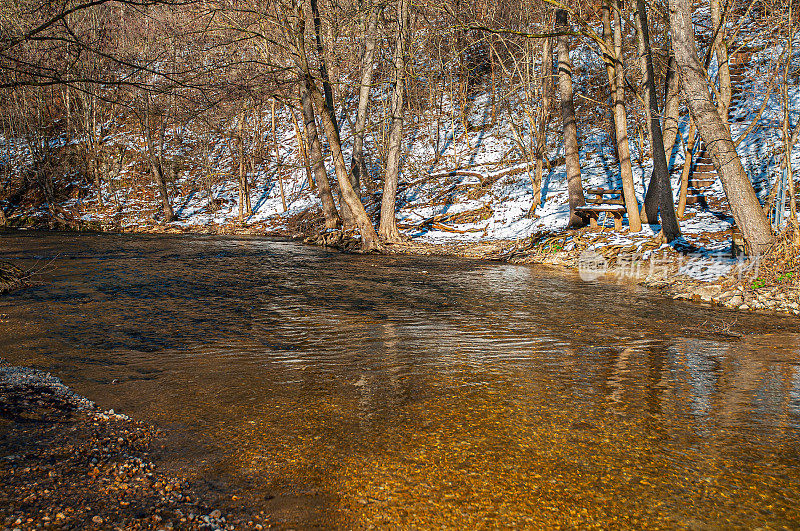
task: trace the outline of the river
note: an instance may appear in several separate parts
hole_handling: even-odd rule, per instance
[[[189,475],[223,503],[261,508],[283,527],[660,527],[709,528],[797,526],[800,521],[800,320],[725,311],[672,300],[634,284],[582,281],[577,275],[555,269],[445,258],[345,255],[288,241],[233,237],[8,233],[0,235],[0,258],[36,272],[37,286],[0,298],[0,355],[13,363],[49,371],[103,407],[161,427],[165,434],[158,465]]]

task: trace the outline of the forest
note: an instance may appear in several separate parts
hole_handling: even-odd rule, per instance
[[[702,219],[726,220],[741,233],[748,255],[763,254],[786,229],[797,235],[797,194],[792,156],[798,137],[797,5],[785,0],[587,2],[561,3],[555,0],[447,3],[358,1],[226,2],[184,0],[31,2],[4,3],[0,46],[2,221],[3,225],[136,230],[144,226],[221,225],[298,227],[324,244],[355,236],[363,251],[374,251],[435,229],[458,238],[515,238],[609,222],[636,234],[649,224],[664,242],[679,241],[690,217],[704,230],[711,230]]]

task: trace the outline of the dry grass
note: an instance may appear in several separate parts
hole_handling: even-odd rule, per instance
[[[795,229],[789,228],[780,235],[776,241],[761,258],[759,276],[765,286],[779,285],[800,286],[800,233]]]

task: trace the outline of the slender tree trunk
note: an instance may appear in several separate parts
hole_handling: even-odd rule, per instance
[[[313,91],[316,106],[324,110],[319,114],[329,142],[335,170],[343,201],[353,214],[362,238],[362,250],[368,252],[381,250],[377,235],[358,195],[351,185],[342,153],[340,140],[330,113],[325,107],[324,95],[317,91]],[[307,77],[309,84],[311,79]]]
[[[148,156],[152,172],[160,193],[163,214],[165,224],[175,220],[175,216],[169,199],[160,152],[155,149],[154,136],[151,123],[152,113],[152,109],[150,103],[150,94],[145,94],[145,110],[143,122],[148,151]],[[164,120],[162,115],[162,120],[161,129],[164,130]]]
[[[793,6],[791,1],[789,3],[787,18],[786,61],[784,67],[784,77],[782,85],[782,94],[784,117],[783,115],[782,131],[784,143],[784,153],[785,165],[787,173],[787,181],[790,209],[790,225],[794,231],[795,242],[800,244],[800,232],[798,228],[797,210],[793,171],[791,156],[793,145],[790,133],[790,109],[791,103],[788,92],[790,68],[793,52]]]
[[[327,58],[321,30],[321,20],[318,5],[318,0],[310,0],[313,18],[314,29],[315,29],[316,48],[319,64],[320,75],[323,83],[323,90],[327,107],[330,111],[331,119],[338,133],[339,127],[337,122],[333,97],[333,93],[328,72]]]
[[[636,198],[627,129],[627,117],[625,101],[625,83],[623,65],[623,46],[621,16],[621,8],[618,0],[613,0],[614,28],[613,38],[614,42],[614,70],[616,81],[615,85],[614,114],[618,156],[619,156],[624,199],[629,221],[629,228],[631,232],[639,232],[641,228],[638,203]]]
[[[283,212],[287,212],[287,204],[284,187],[282,171],[280,167],[279,152],[279,146],[277,141],[276,124],[276,101],[274,98],[270,101],[271,107],[272,131],[274,150],[276,172],[278,177],[280,193],[282,202]]]
[[[677,215],[680,218],[684,217],[687,199],[689,176],[691,172],[691,168],[693,161],[693,157],[696,140],[696,134],[697,130],[694,121],[690,119],[691,121],[685,151],[685,160],[681,176],[681,189],[680,187]]]
[[[645,88],[644,94],[645,104],[649,110],[649,128],[653,161],[653,169],[643,210],[644,214],[643,218],[653,223],[657,219],[659,208],[661,212],[661,226],[662,233],[667,242],[671,242],[680,236],[680,228],[675,214],[670,177],[666,157],[661,127],[659,118],[660,114],[656,90],[647,15],[644,0],[637,0],[637,29]],[[650,188],[655,187],[655,192],[651,194]]]
[[[552,38],[543,39],[542,47],[540,81],[541,95],[541,101],[539,107],[535,154],[536,158],[535,171],[533,182],[533,194],[534,200],[531,211],[532,213],[541,202],[541,192],[543,176],[543,169],[547,146],[547,130],[549,122],[554,89],[553,74],[552,45]]]
[[[160,158],[156,155],[150,127],[148,127],[147,136],[150,166],[158,187],[162,205],[162,210],[165,224],[175,220],[175,215],[170,202],[162,165]]]
[[[398,26],[394,58],[395,76],[395,84],[392,96],[391,109],[391,121],[389,139],[387,150],[387,162],[382,199],[379,232],[380,238],[389,243],[401,242],[402,238],[397,227],[395,214],[396,194],[399,179],[404,105],[405,77],[405,50],[407,35],[409,0],[397,0],[397,8]]]
[[[665,156],[669,166],[676,143],[678,141],[680,108],[680,80],[676,70],[674,55],[670,55],[668,62],[664,89],[665,99],[663,129]]]
[[[774,240],[770,225],[762,209],[737,153],[728,128],[712,99],[702,65],[698,59],[692,21],[690,0],[669,0],[673,47],[688,106],[702,139],[710,154],[716,170],[721,179],[735,221],[743,234],[749,254],[763,254]]]
[[[293,2],[295,26],[292,31],[292,36],[304,87],[306,92],[313,100],[314,105],[319,109],[319,114],[329,142],[335,170],[344,203],[349,207],[354,216],[361,235],[361,247],[364,252],[380,251],[381,247],[377,235],[358,195],[351,185],[342,153],[340,139],[333,116],[333,109],[327,106],[326,99],[313,82],[305,49],[304,35],[303,30],[305,26],[302,10]],[[313,122],[313,110],[310,122]]]
[[[243,128],[241,124],[242,120],[240,120],[238,136],[236,137],[239,157],[238,174],[238,199],[239,221],[240,225],[244,225],[245,214],[245,203],[244,199],[245,195],[244,177],[245,169],[243,150]],[[243,119],[243,113],[241,117]]]
[[[729,130],[728,115],[732,97],[732,93],[729,58],[727,48],[727,40],[726,29],[724,25],[726,16],[722,11],[720,4],[720,0],[710,0],[710,11],[712,19],[713,29],[716,33],[716,38],[713,44],[714,52],[717,58],[719,87],[719,98],[717,102],[718,113],[723,119]]]
[[[305,136],[300,127],[296,116],[293,109],[290,109],[290,111],[293,123],[295,129],[296,137],[300,159],[306,172],[306,175],[310,190],[316,190],[316,186],[306,146],[307,146]]]
[[[327,229],[337,229],[342,225],[333,197],[330,184],[324,164],[324,160],[317,130],[314,111],[311,96],[307,88],[305,76],[301,74],[299,86],[299,94],[304,123],[304,129],[307,135],[311,165],[313,169]]]
[[[560,35],[557,42],[558,58],[559,85],[561,100],[561,111],[567,178],[570,213],[568,228],[574,228],[586,226],[586,219],[578,214],[575,209],[586,204],[582,186],[576,121],[573,100],[572,73],[572,65],[569,55],[569,37],[565,35]],[[555,26],[557,31],[564,31],[568,29],[567,22],[567,11],[559,9],[555,13]]]
[[[377,30],[378,16],[381,9],[380,4],[370,7],[366,22],[365,48],[362,57],[361,84],[360,82],[357,116],[354,132],[353,151],[351,165],[351,171],[353,176],[352,183],[356,191],[360,193],[361,189],[361,183],[366,181],[369,177],[364,160],[363,149],[369,96],[372,83],[374,66],[374,55],[377,38]]]
[[[250,185],[247,174],[246,167],[250,166],[252,172],[252,163],[248,165],[248,159],[245,147],[243,142],[242,147],[242,158],[240,163],[245,167],[242,169],[246,171],[239,170],[241,171],[245,197],[245,205],[248,216],[252,214],[251,195]],[[244,143],[244,136],[242,133],[241,138]],[[246,111],[250,108],[246,107]],[[252,153],[251,155],[251,161],[252,159]]]

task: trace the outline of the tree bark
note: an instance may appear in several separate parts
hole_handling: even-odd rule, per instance
[[[725,24],[725,15],[722,11],[719,0],[710,0],[710,11],[713,25],[712,29],[716,32],[716,38],[713,44],[714,52],[717,58],[719,89],[719,97],[717,103],[718,112],[729,129],[728,117],[732,96],[732,92],[729,60],[727,48],[727,38]]]
[[[312,171],[307,149],[307,143],[304,135],[300,127],[296,116],[293,109],[290,109],[291,116],[293,121],[300,158],[306,173],[306,175],[310,190],[316,190],[316,186]]]
[[[152,127],[150,123],[151,115],[150,94],[145,94],[145,110],[143,122],[148,151],[148,157],[153,175],[159,190],[164,220],[165,224],[174,221],[176,218],[170,202],[162,165],[161,150],[163,150],[163,146],[157,151],[154,144]],[[162,129],[163,127],[163,115],[162,117]]]
[[[538,116],[538,125],[536,137],[536,149],[535,154],[536,160],[533,184],[533,194],[534,200],[531,212],[541,203],[541,194],[544,160],[546,154],[547,140],[547,129],[550,117],[554,89],[553,74],[552,39],[548,37],[543,40],[542,47],[540,81],[541,99]]]
[[[397,21],[398,25],[394,57],[395,77],[395,84],[392,96],[390,115],[391,121],[387,154],[387,162],[381,206],[379,234],[382,239],[389,243],[397,243],[403,240],[397,227],[395,210],[396,202],[396,193],[399,179],[403,121],[405,81],[405,53],[408,26],[409,0],[397,0]]]
[[[270,101],[271,105],[272,135],[273,140],[276,171],[278,178],[281,198],[282,202],[283,212],[287,212],[287,203],[286,199],[282,173],[279,162],[279,148],[277,140],[276,125],[276,101],[274,98]]]
[[[353,214],[362,239],[361,247],[363,251],[368,252],[381,250],[377,235],[358,195],[351,185],[342,153],[340,140],[330,112],[326,109],[324,96],[317,90],[312,92],[317,107],[323,109],[319,114],[329,142],[335,170],[343,201]],[[307,83],[311,83],[311,77],[307,76]]]
[[[326,59],[325,48],[321,31],[321,20],[318,5],[318,0],[310,0],[313,18],[313,23],[315,31],[316,49],[318,57],[320,74],[323,84],[323,89],[325,97],[326,105],[330,109],[331,119],[338,133],[339,129],[336,117],[333,97],[333,93],[328,72],[328,68]]]
[[[665,96],[663,131],[665,157],[669,166],[676,143],[678,140],[680,109],[680,80],[676,70],[674,55],[670,55],[668,62],[666,75],[664,92]]]
[[[666,157],[660,121],[660,113],[656,91],[647,15],[644,0],[637,0],[637,29],[642,70],[645,83],[644,99],[646,106],[649,110],[649,128],[653,161],[653,168],[643,210],[643,219],[653,223],[657,220],[659,207],[661,212],[661,227],[662,233],[667,242],[671,242],[680,236],[680,228],[675,214],[670,177]],[[656,189],[651,193],[652,188]]]
[[[774,240],[770,225],[762,209],[737,153],[728,128],[711,97],[704,70],[698,58],[692,22],[690,0],[669,0],[673,48],[689,109],[700,134],[710,154],[716,170],[721,179],[734,219],[744,237],[748,253],[758,255],[766,251]]]
[[[378,4],[371,7],[366,20],[365,48],[362,57],[361,84],[360,82],[357,116],[354,131],[353,151],[351,164],[352,182],[355,190],[360,193],[361,189],[361,183],[366,181],[369,177],[364,160],[363,149],[369,96],[372,83],[374,66],[374,55],[377,38],[377,28],[378,18],[381,8]]]
[[[312,100],[306,84],[306,77],[301,74],[299,81],[299,94],[304,123],[304,128],[307,136],[310,158],[322,206],[326,229],[337,229],[342,225],[333,197],[330,184],[324,164],[324,160],[317,130]]]
[[[790,69],[793,53],[793,7],[790,1],[787,18],[786,61],[784,65],[784,72],[781,96],[784,114],[782,124],[782,131],[784,147],[784,160],[787,173],[787,192],[789,196],[790,212],[790,225],[794,232],[795,243],[800,245],[800,232],[798,228],[797,209],[794,182],[794,175],[791,158],[793,144],[790,133],[790,111],[791,101],[789,98],[788,89],[790,81]]]
[[[559,34],[557,44],[558,56],[559,87],[561,99],[561,112],[567,179],[570,213],[568,228],[576,228],[585,226],[587,222],[585,218],[579,215],[575,209],[586,204],[582,186],[576,121],[574,109],[572,79],[572,65],[569,54],[569,36]],[[555,13],[555,25],[556,31],[567,31],[567,11],[559,9]]]
[[[625,83],[622,56],[623,49],[622,38],[620,9],[618,0],[608,0],[604,10],[607,14],[608,21],[604,23],[604,28],[610,29],[611,12],[613,11],[614,19],[613,35],[606,35],[606,43],[613,43],[612,69],[606,68],[609,75],[613,74],[613,84],[610,79],[612,96],[614,105],[614,119],[617,155],[619,162],[624,201],[629,222],[629,231],[638,233],[641,229],[638,200],[636,199],[627,129],[627,116],[625,102]]]
[[[684,165],[681,176],[681,186],[679,194],[679,198],[677,212],[677,216],[680,218],[684,217],[687,199],[689,175],[691,171],[691,167],[693,162],[694,149],[696,141],[696,127],[694,121],[690,119],[690,125],[685,152],[685,157]]]
[[[294,46],[302,79],[306,94],[312,98],[314,106],[318,108],[321,121],[328,139],[336,173],[343,201],[353,214],[361,236],[361,249],[366,252],[380,251],[381,247],[377,235],[358,195],[351,185],[342,153],[340,140],[333,114],[333,109],[327,106],[326,97],[322,94],[314,83],[306,54],[303,29],[305,25],[302,10],[293,2],[296,27],[293,31]],[[310,123],[314,123],[313,110]]]

